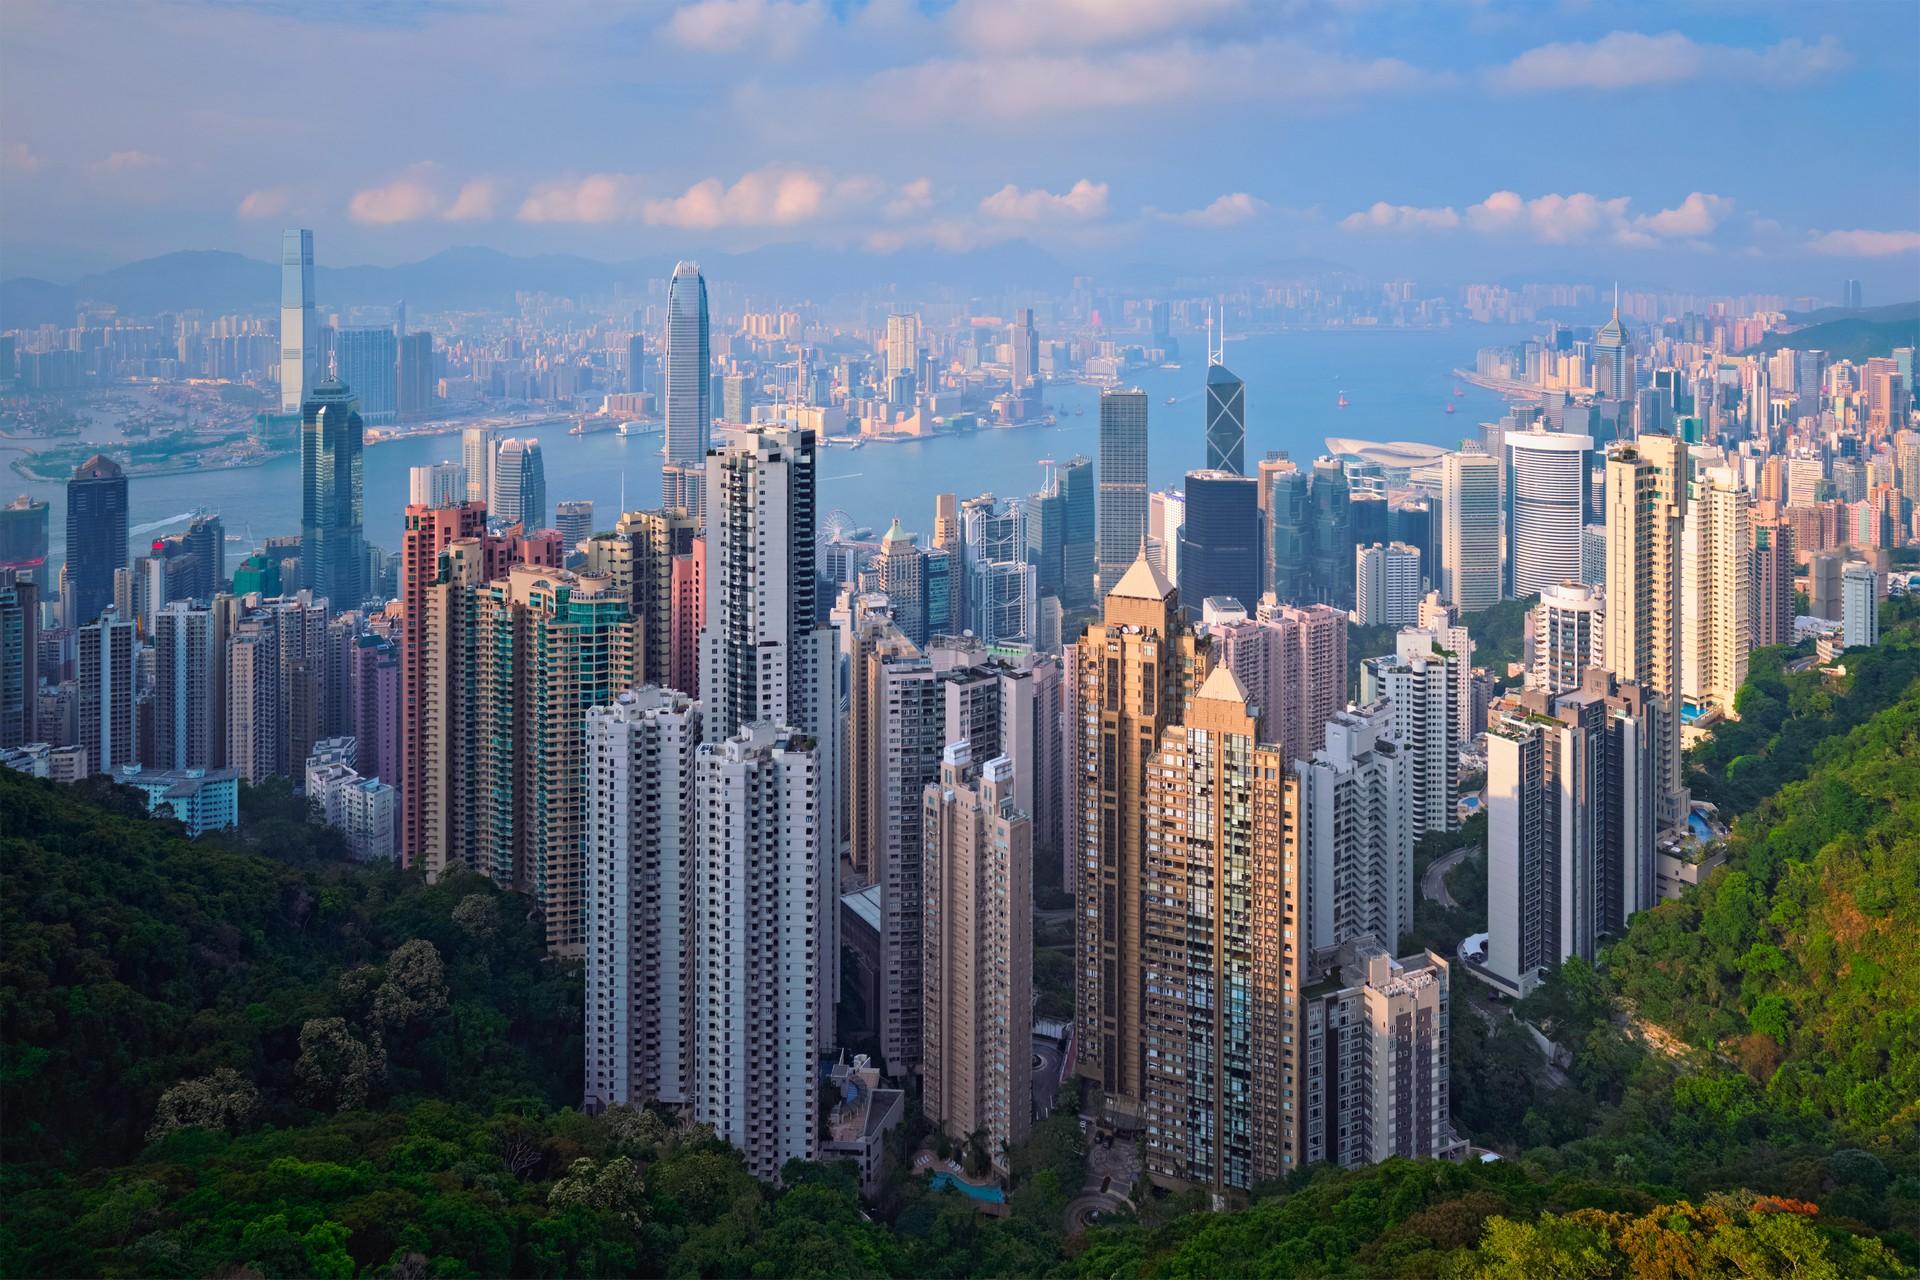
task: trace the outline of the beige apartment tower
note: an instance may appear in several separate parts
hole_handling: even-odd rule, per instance
[[[1073,766],[1080,787],[1077,840],[1076,1024],[1079,1070],[1104,1090],[1107,1121],[1123,1128],[1138,1127],[1143,1093],[1143,896],[1145,881],[1146,788],[1149,764],[1166,729],[1180,720],[1188,697],[1207,673],[1208,653],[1181,620],[1175,589],[1142,552],[1105,597],[1103,621],[1088,628],[1077,646],[1077,697],[1085,715],[1074,727]]]
[[[1618,680],[1638,683],[1658,701],[1654,739],[1655,820],[1663,831],[1686,823],[1690,805],[1683,785],[1679,711],[1682,693],[1681,597],[1682,577],[1682,536],[1687,510],[1687,446],[1674,436],[1648,435],[1614,449],[1606,461],[1607,592],[1603,651],[1605,664]]]
[[[925,859],[923,1108],[928,1119],[958,1144],[979,1133],[996,1172],[1008,1176],[1008,1149],[1028,1136],[1031,1115],[1032,991],[1032,822],[1013,802],[1013,761],[1001,755],[976,766],[964,740],[945,748],[939,780],[924,790]]]

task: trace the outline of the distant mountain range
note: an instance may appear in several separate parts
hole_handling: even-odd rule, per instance
[[[672,274],[671,258],[609,263],[571,255],[516,256],[484,247],[452,248],[418,262],[393,266],[318,267],[315,286],[319,302],[331,308],[386,303],[401,299],[423,310],[502,309],[521,291],[590,298],[640,293]],[[969,293],[995,293],[1009,288],[1056,293],[1070,286],[1072,272],[1048,252],[1022,240],[961,252],[916,248],[886,255],[794,245],[770,246],[744,253],[699,255],[710,282],[745,283],[789,297],[820,298],[890,286],[918,290],[954,287]],[[71,323],[82,304],[111,305],[126,315],[151,316],[165,311],[268,312],[279,306],[278,264],[224,251],[180,251],[149,258],[62,284],[26,276],[0,281],[0,329]]]

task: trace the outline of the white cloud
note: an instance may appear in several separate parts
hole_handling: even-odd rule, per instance
[[[1239,224],[1255,217],[1268,208],[1267,203],[1243,191],[1221,195],[1203,208],[1165,216],[1173,220],[1206,227],[1224,227]]]
[[[1848,66],[1851,58],[1836,37],[1828,35],[1812,45],[1791,37],[1765,50],[1699,43],[1676,31],[1655,35],[1618,30],[1596,41],[1553,43],[1527,51],[1504,66],[1490,70],[1489,79],[1496,88],[1517,92],[1574,89],[1615,90],[1655,84],[1714,79],[1747,79],[1775,85],[1804,83]]]
[[[1688,195],[1679,206],[1636,218],[1634,224],[1635,230],[1656,237],[1697,239],[1710,235],[1732,212],[1735,202],[1730,198],[1708,193],[1694,192]]]
[[[1488,235],[1522,236],[1542,244],[1567,244],[1603,241],[1643,247],[1669,240],[1704,242],[1733,211],[1734,200],[1711,193],[1691,192],[1679,205],[1647,215],[1632,215],[1629,196],[1605,198],[1585,192],[1546,194],[1531,198],[1503,189],[1459,213],[1451,206],[1412,206],[1378,202],[1341,220],[1340,226],[1347,231],[1433,231],[1464,227]]]
[[[1836,230],[1815,234],[1808,244],[1814,253],[1833,256],[1862,257],[1880,257],[1920,251],[1920,231]]]
[[[41,161],[25,142],[12,142],[0,148],[0,168],[19,174],[36,172],[41,166]]]
[[[930,178],[922,177],[903,184],[883,208],[883,213],[890,218],[904,218],[931,208],[933,200],[932,184]]]
[[[442,199],[438,192],[421,177],[409,174],[382,186],[360,190],[351,197],[348,207],[348,217],[354,222],[367,225],[387,225],[422,220],[433,216],[441,209]]]
[[[143,151],[129,149],[116,151],[91,166],[96,174],[113,175],[144,171],[162,167],[167,163],[163,158]]]
[[[462,185],[452,201],[440,214],[444,220],[456,222],[490,220],[494,215],[498,197],[497,185],[490,179],[481,178],[468,181]]]
[[[604,173],[544,182],[536,185],[520,206],[517,214],[518,220],[535,223],[606,223],[631,217],[637,210],[638,180],[629,175]]]
[[[1080,179],[1066,193],[1056,194],[1041,188],[1023,190],[1010,183],[982,200],[978,208],[984,216],[1004,221],[1030,222],[1097,218],[1106,214],[1109,190],[1108,184]]]
[[[1063,116],[1169,103],[1251,101],[1316,102],[1401,92],[1445,81],[1395,58],[1352,59],[1287,40],[1265,41],[1204,47],[1180,42],[1096,55],[1074,53],[980,58],[938,58],[914,65],[883,70],[871,77],[843,114],[850,120],[922,124],[984,114],[1003,120],[1027,121],[1036,116]],[[771,108],[795,111],[794,103],[774,102]]]
[[[784,226],[814,221],[874,202],[884,192],[884,184],[867,177],[838,178],[812,171],[771,168],[747,173],[730,186],[715,177],[698,182],[677,197],[645,200],[640,209],[647,224],[696,229]]]
[[[954,32],[969,46],[994,52],[1129,43],[1176,31],[1187,32],[1215,18],[1244,9],[1244,0],[958,0],[947,16]]]
[[[1451,207],[1424,207],[1391,204],[1377,201],[1367,209],[1355,212],[1342,219],[1339,225],[1345,230],[1400,230],[1449,229],[1459,226],[1459,214]]]
[[[282,186],[250,191],[239,203],[236,209],[236,216],[243,219],[269,219],[278,217],[292,207],[293,197],[290,188]]]
[[[818,0],[701,0],[676,10],[664,28],[668,38],[685,48],[712,53],[755,52],[775,60],[793,57],[807,44],[823,21],[824,12]]]

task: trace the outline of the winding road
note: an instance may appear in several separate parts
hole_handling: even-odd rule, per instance
[[[1421,893],[1424,898],[1448,909],[1458,908],[1460,904],[1453,898],[1447,887],[1447,878],[1451,871],[1476,850],[1473,845],[1452,850],[1429,865],[1422,879]]]

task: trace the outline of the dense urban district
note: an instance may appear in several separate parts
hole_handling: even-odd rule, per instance
[[[1315,269],[1233,288],[1150,293],[1094,284],[1002,307],[949,297],[717,306],[696,263],[613,303],[522,294],[505,315],[321,306],[310,230],[284,233],[279,314],[80,303],[76,318],[0,334],[6,433],[33,492],[0,511],[0,1273],[11,1276],[954,1276],[1829,1277],[1920,1272],[1920,543],[1920,422],[1912,393],[1919,306],[1729,297],[1544,284],[1436,290]],[[1495,398],[1505,407],[1440,443],[1327,436],[1268,449],[1256,353],[1331,331],[1426,333],[1497,323],[1530,333],[1439,369],[1445,416]],[[529,428],[659,441],[642,502],[596,509]],[[273,475],[299,474],[235,521],[212,507],[130,525],[130,500],[182,470]],[[828,458],[945,449],[938,488],[889,492],[890,524],[862,524]],[[1001,430],[1092,446],[1045,462],[1035,493],[970,493],[969,468]],[[404,511],[368,511],[372,459],[398,440],[447,436],[449,457],[410,468]],[[1369,387],[1330,388],[1329,425]]]

